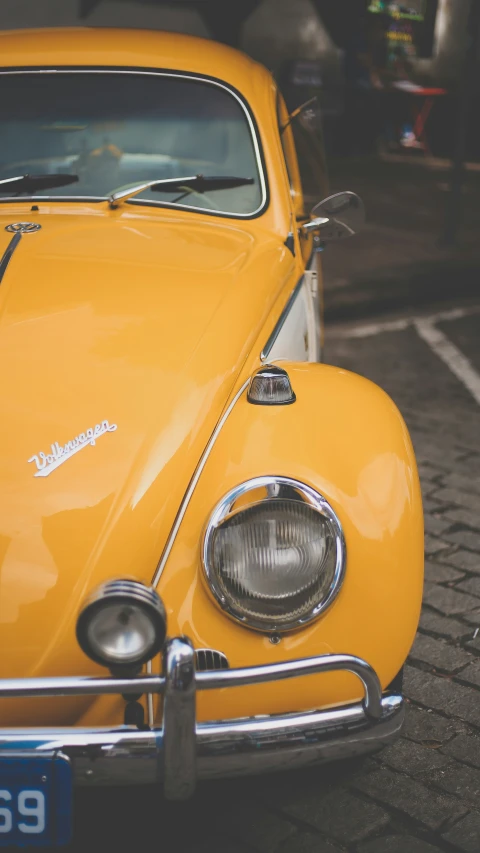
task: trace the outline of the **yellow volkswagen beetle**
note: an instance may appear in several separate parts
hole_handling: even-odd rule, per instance
[[[357,755],[383,746],[400,731],[404,710],[399,676],[416,632],[422,590],[423,538],[421,499],[413,449],[402,417],[384,392],[362,377],[321,363],[321,274],[316,247],[357,231],[364,215],[360,199],[350,192],[327,198],[305,214],[291,121],[270,73],[250,59],[224,46],[179,35],[98,29],[12,32],[0,35],[0,271],[2,387],[0,428],[1,500],[0,554],[0,844],[61,843],[69,838],[71,784],[104,785],[162,782],[167,798],[188,798],[199,778],[255,773]]]

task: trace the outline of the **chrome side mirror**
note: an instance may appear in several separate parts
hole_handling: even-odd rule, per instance
[[[322,242],[332,241],[352,236],[362,229],[365,222],[365,209],[361,198],[353,192],[341,192],[325,199],[314,206],[311,212],[313,219],[302,226],[302,230],[307,233],[319,230]]]

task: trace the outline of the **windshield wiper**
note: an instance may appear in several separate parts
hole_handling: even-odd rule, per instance
[[[26,174],[19,176],[0,180],[0,193],[9,193],[11,190],[14,194],[33,193],[39,190],[60,187],[78,182],[79,178],[78,175],[72,174],[48,174],[34,175]]]
[[[192,191],[203,193],[210,191],[228,189],[254,184],[254,179],[230,176],[206,176],[199,174],[198,175],[144,182],[140,184],[115,191],[108,198],[111,207],[115,208],[121,203],[139,194],[148,189],[155,191],[169,193],[185,189],[180,198]]]

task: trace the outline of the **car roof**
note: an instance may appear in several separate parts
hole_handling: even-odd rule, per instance
[[[182,34],[149,30],[96,28],[53,28],[49,29],[17,30],[0,32],[0,67],[75,66],[148,68],[175,70],[210,76],[226,82],[245,94],[247,98],[259,80],[271,82],[271,78],[266,69],[241,52],[214,41]]]

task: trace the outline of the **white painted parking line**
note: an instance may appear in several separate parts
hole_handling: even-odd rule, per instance
[[[448,366],[451,371],[471,394],[480,406],[480,375],[468,359],[449,339],[442,331],[435,327],[430,319],[415,320],[414,325],[419,335],[429,346],[438,357]]]
[[[471,394],[480,406],[480,375],[469,360],[435,324],[442,322],[447,322],[473,315],[480,314],[480,304],[436,313],[426,316],[421,315],[404,317],[396,320],[373,323],[356,326],[334,327],[328,331],[328,336],[333,339],[356,339],[370,337],[389,332],[403,331],[409,328],[415,329],[421,338],[444,363]]]
[[[480,306],[471,306],[437,313],[427,316],[411,316],[397,320],[380,322],[345,328],[332,328],[327,331],[330,338],[361,338],[373,336],[386,332],[395,331],[402,331],[414,325],[418,321],[423,321],[434,323],[449,321],[480,313]]]

